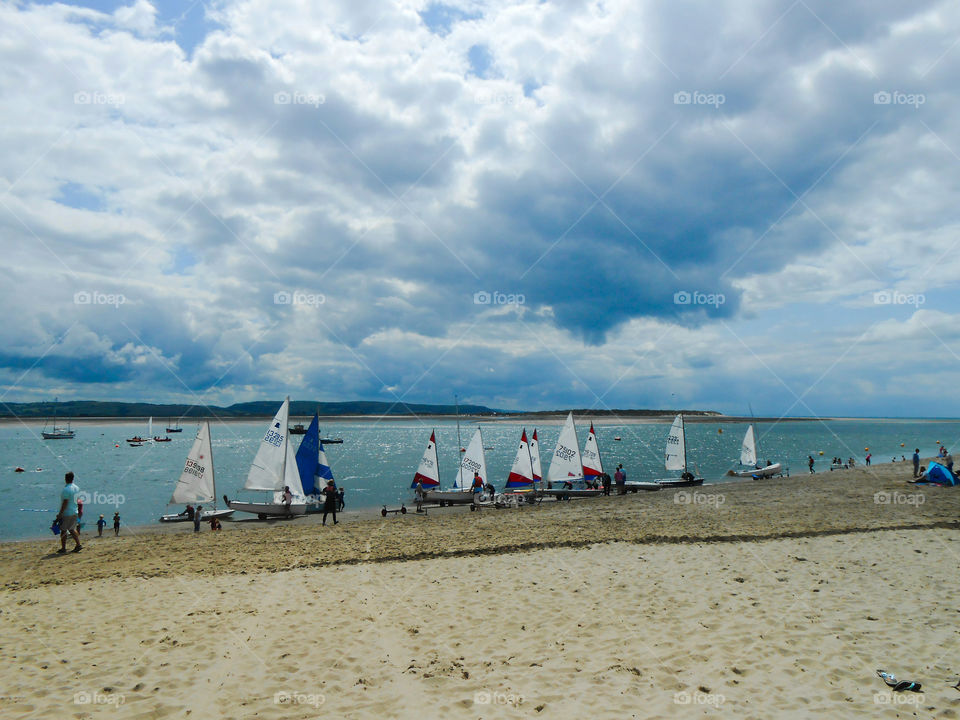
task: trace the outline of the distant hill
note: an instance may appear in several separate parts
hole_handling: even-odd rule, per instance
[[[0,417],[37,418],[53,417],[54,412],[61,418],[103,417],[108,418],[190,418],[215,416],[223,418],[270,417],[274,415],[282,400],[266,400],[234,404],[227,407],[180,404],[164,404],[87,401],[39,402],[27,403],[0,403]],[[402,416],[425,415],[455,415],[457,407],[450,405],[420,404],[371,401],[329,402],[291,401],[290,413],[294,416],[310,416],[315,412],[326,416],[349,415],[379,415]],[[496,415],[497,411],[478,405],[460,405],[460,415]]]

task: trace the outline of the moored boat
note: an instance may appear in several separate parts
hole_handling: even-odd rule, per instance
[[[678,414],[673,423],[666,442],[665,459],[665,469],[673,471],[681,470],[681,476],[676,479],[659,479],[655,481],[663,488],[687,487],[702,485],[704,481],[703,477],[697,478],[688,468],[687,463],[684,422],[682,414]]]

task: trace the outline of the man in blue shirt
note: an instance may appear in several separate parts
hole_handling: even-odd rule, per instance
[[[66,472],[65,477],[65,485],[61,493],[61,505],[57,517],[61,524],[61,548],[58,553],[66,553],[66,541],[68,533],[74,539],[75,545],[73,552],[80,552],[82,548],[77,527],[78,519],[78,506],[77,501],[80,490],[73,482],[74,476],[73,472]]]

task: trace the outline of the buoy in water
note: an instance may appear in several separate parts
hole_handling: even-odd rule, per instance
[[[822,456],[824,455],[824,451],[819,451],[819,455]]]
[[[119,444],[115,444],[115,447],[119,448]]]
[[[867,452],[869,451],[869,447],[865,447],[864,451]]]
[[[905,444],[903,443],[900,444],[901,447],[905,447]]]
[[[718,428],[718,434],[723,434],[723,430],[722,428]]]

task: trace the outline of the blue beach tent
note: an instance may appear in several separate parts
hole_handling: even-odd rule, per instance
[[[926,482],[947,486],[955,486],[959,484],[956,476],[949,470],[945,467],[935,462],[931,462],[928,467],[926,475]]]

